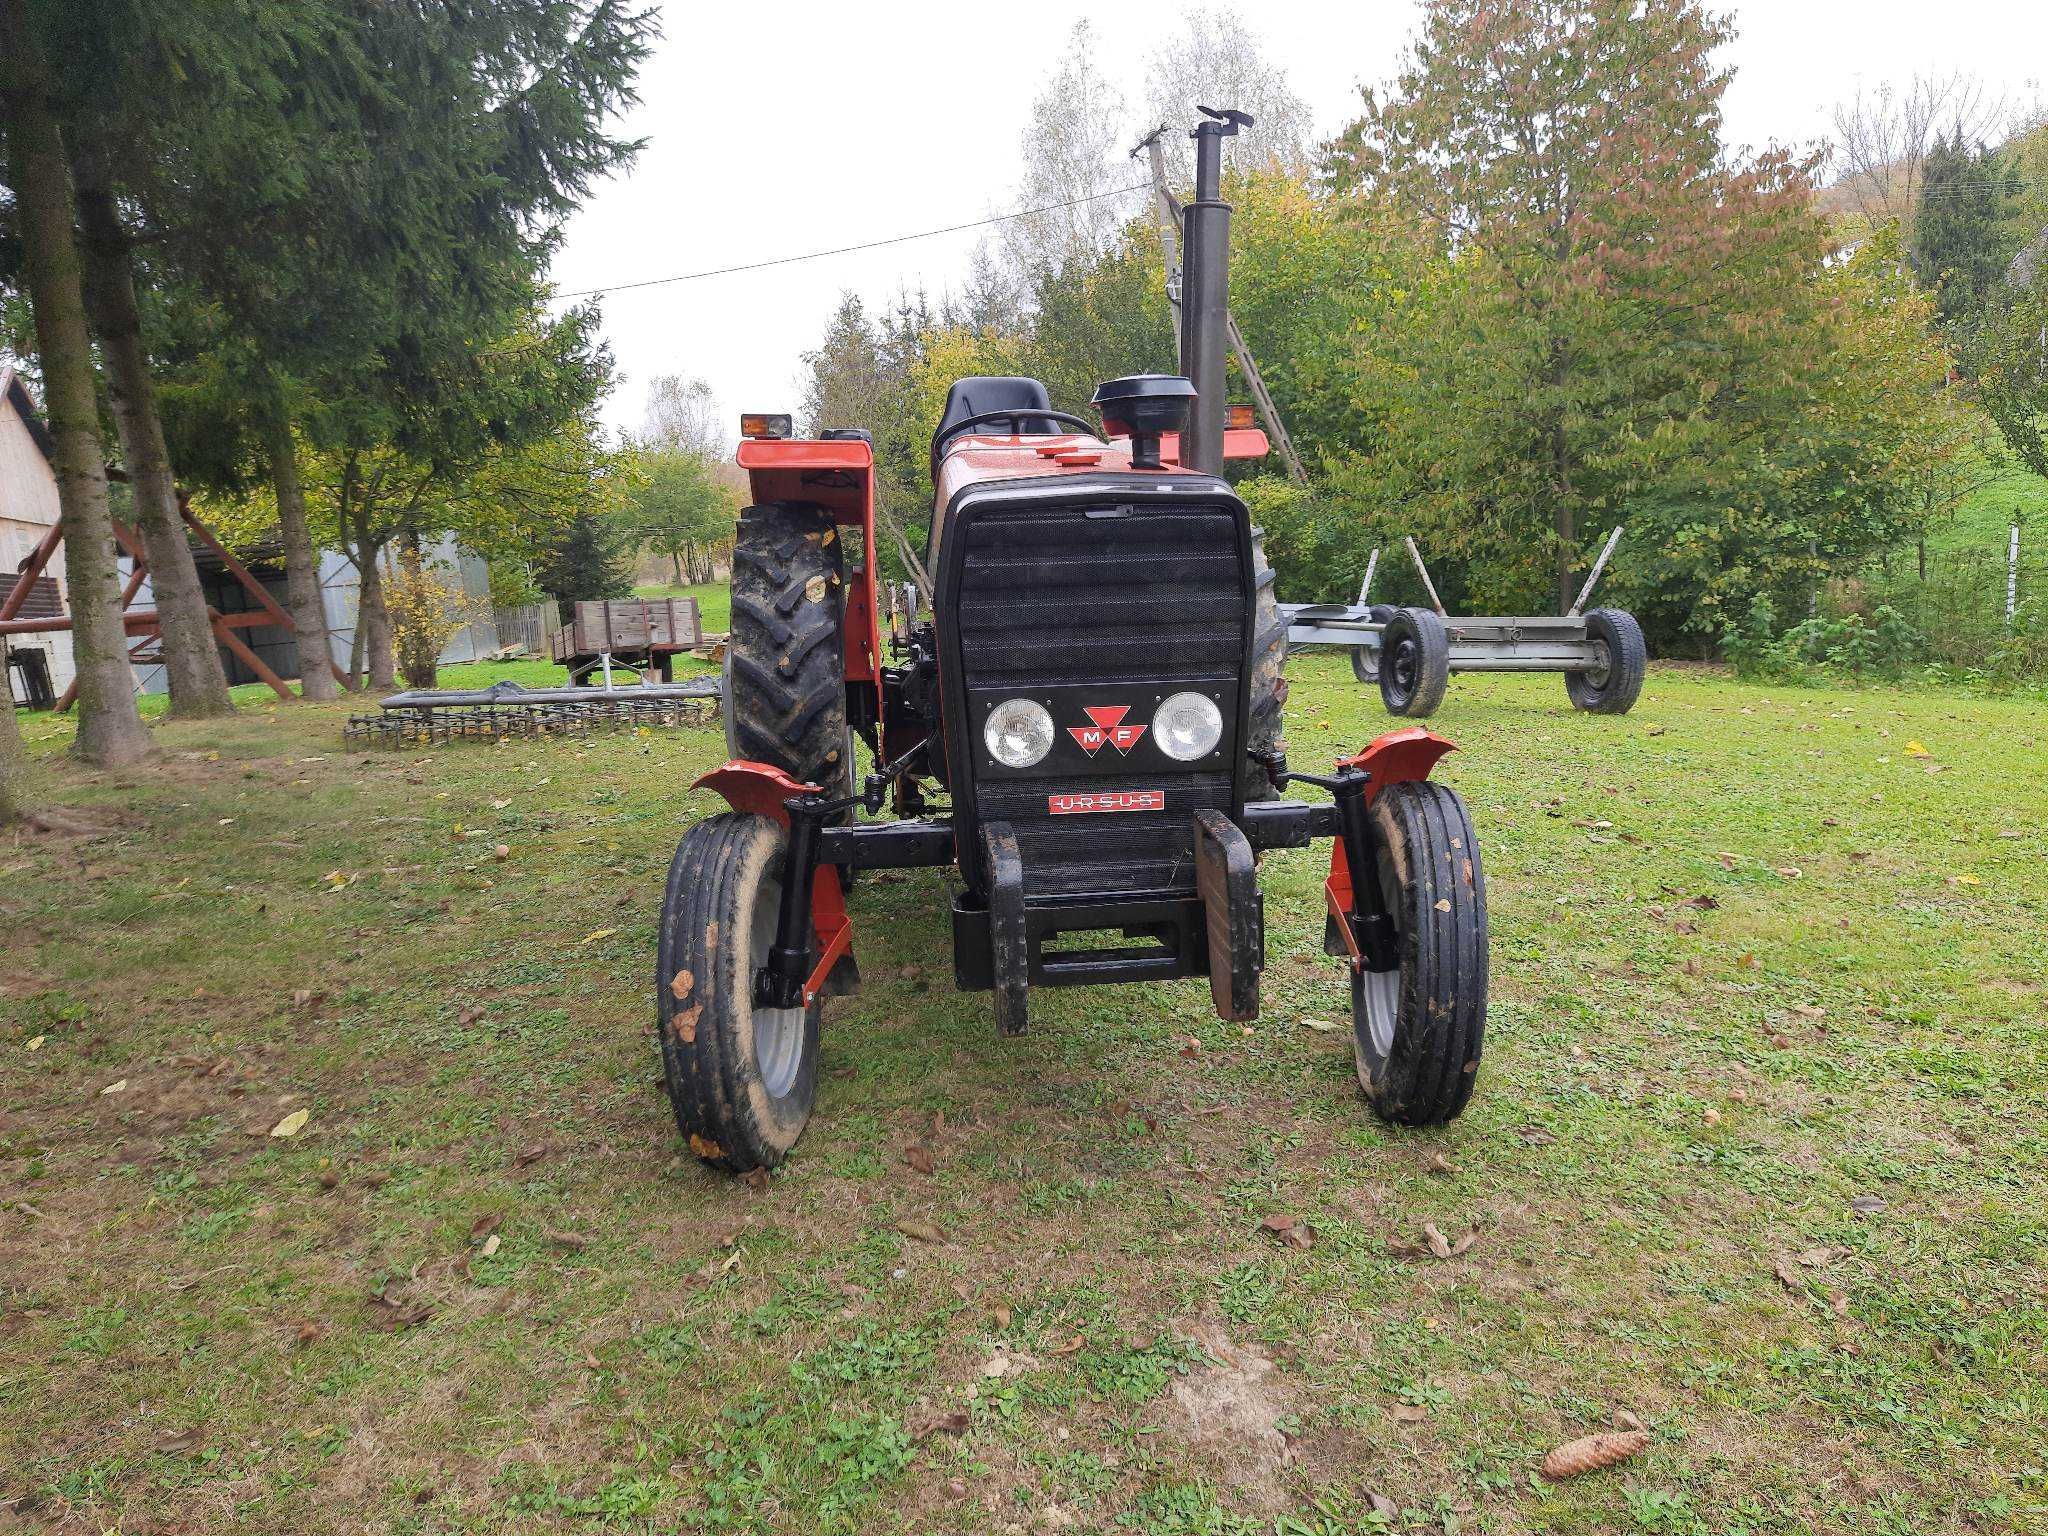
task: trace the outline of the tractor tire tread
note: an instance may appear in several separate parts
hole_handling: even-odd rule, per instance
[[[1360,1081],[1375,1112],[1390,1123],[1422,1127],[1450,1121],[1463,1111],[1473,1091],[1483,1046],[1488,977],[1485,884],[1476,838],[1463,799],[1447,786],[1424,780],[1395,784],[1375,797],[1372,810],[1380,843],[1393,852],[1392,867],[1407,870],[1407,883],[1390,894],[1399,905],[1403,967],[1393,1048],[1376,1072],[1360,1053]]]
[[[1275,601],[1275,574],[1265,558],[1263,529],[1251,529],[1254,588],[1254,616],[1252,649],[1247,676],[1251,693],[1246,750],[1241,759],[1243,798],[1247,801],[1270,799],[1276,795],[1264,768],[1249,755],[1284,750],[1284,706],[1289,692],[1285,671],[1287,627]]]
[[[725,667],[725,713],[728,748],[734,756],[775,766],[830,793],[845,793],[851,782],[844,667],[844,582],[842,542],[826,513],[803,505],[769,504],[747,508],[739,520],[733,557],[732,614]]]
[[[819,1011],[815,1002],[807,1013],[805,1054],[790,1092],[779,1102],[768,1100],[751,1063],[749,1026],[752,974],[751,939],[755,892],[763,875],[777,873],[784,837],[776,824],[761,816],[723,812],[697,822],[681,838],[669,870],[661,912],[655,973],[657,1026],[666,1086],[680,1133],[700,1160],[730,1172],[745,1172],[778,1164],[802,1132],[816,1091]]]

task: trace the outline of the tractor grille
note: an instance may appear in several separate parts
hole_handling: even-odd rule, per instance
[[[1225,508],[1164,507],[1108,517],[1076,507],[981,510],[964,526],[958,625],[967,687],[1016,689],[1065,684],[1134,684],[1158,693],[1163,685],[1238,677],[1243,667],[1244,594],[1236,516]],[[1029,896],[1192,892],[1192,810],[1230,807],[1232,776],[1211,770],[1075,779],[1066,774],[981,781],[974,792],[981,819],[1009,821],[1017,830]],[[1075,790],[1164,790],[1165,810],[1053,816],[1047,812],[1048,793]]]

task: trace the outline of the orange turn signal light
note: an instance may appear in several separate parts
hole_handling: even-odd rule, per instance
[[[1257,426],[1255,407],[1249,404],[1229,404],[1226,413],[1226,427],[1233,430],[1253,428]]]
[[[791,437],[793,430],[792,416],[785,414],[746,413],[741,416],[741,435],[748,439],[785,439]]]

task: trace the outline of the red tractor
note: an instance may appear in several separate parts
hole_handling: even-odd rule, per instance
[[[1022,1032],[1033,985],[1107,984],[1206,975],[1222,1018],[1256,1018],[1265,946],[1259,853],[1332,839],[1325,948],[1350,968],[1357,1076],[1373,1109],[1395,1124],[1438,1124],[1463,1110],[1479,1067],[1487,991],[1487,921],[1479,850],[1463,799],[1427,775],[1452,744],[1416,726],[1388,733],[1319,775],[1289,769],[1281,737],[1286,635],[1258,531],[1221,473],[1224,459],[1264,455],[1264,432],[1227,425],[1223,391],[1229,206],[1218,196],[1221,141],[1250,119],[1202,109],[1195,200],[1186,208],[1182,357],[1191,377],[1146,375],[1105,382],[1095,395],[1099,424],[1053,409],[1044,385],[1022,377],[973,377],[954,383],[932,443],[931,608],[885,641],[877,600],[872,446],[857,430],[792,440],[787,417],[749,417],[739,458],[754,497],[737,526],[724,704],[731,761],[698,781],[731,807],[690,827],[677,848],[663,900],[656,982],[665,1079],[680,1128],[699,1158],[733,1172],[776,1165],[804,1131],[816,1093],[822,1000],[859,984],[845,891],[861,869],[956,865],[952,923],[957,986],[993,992],[998,1030]],[[1293,783],[1328,791],[1321,804],[1279,797]],[[875,771],[855,779],[855,738],[870,747]],[[860,530],[858,569],[847,570],[845,529]],[[1077,944],[1069,937],[1106,931],[1126,942]],[[934,784],[951,808],[926,808]]]

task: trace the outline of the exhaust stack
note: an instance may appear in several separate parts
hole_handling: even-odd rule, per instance
[[[1238,110],[1198,107],[1207,119],[1189,132],[1196,142],[1196,175],[1193,199],[1182,212],[1184,259],[1180,347],[1182,369],[1194,385],[1195,394],[1181,448],[1181,462],[1185,467],[1216,475],[1223,469],[1223,438],[1226,421],[1226,351],[1228,335],[1228,256],[1230,205],[1220,198],[1222,140],[1253,124],[1251,116]]]

